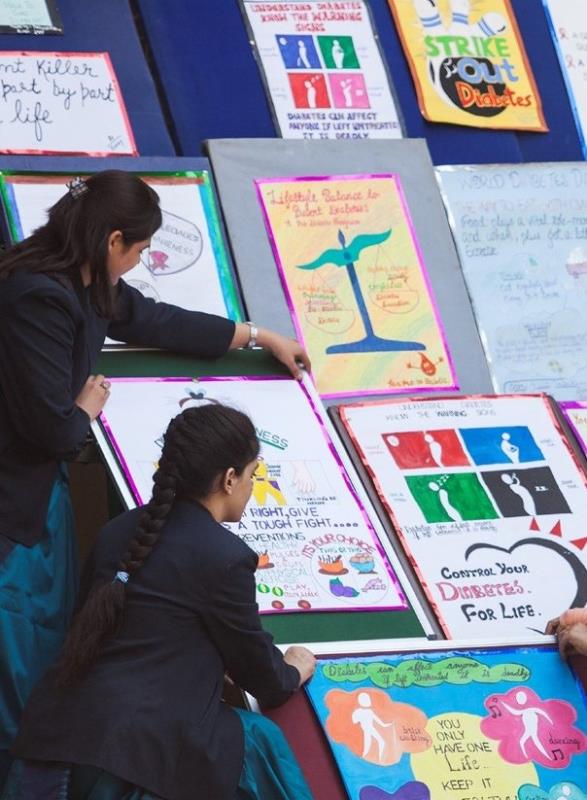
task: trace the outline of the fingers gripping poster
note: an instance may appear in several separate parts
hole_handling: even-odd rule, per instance
[[[373,28],[367,3],[362,0],[310,0],[282,3],[242,0],[241,5],[251,36],[280,134],[285,138],[332,139],[401,138],[402,132],[388,76]]]
[[[101,419],[138,505],[150,500],[153,474],[157,466],[164,433],[170,420],[187,407],[214,399],[244,411],[253,419],[261,446],[259,464],[253,480],[252,494],[240,523],[225,524],[258,553],[257,599],[262,612],[295,612],[319,610],[400,609],[408,606],[384,549],[332,445],[318,411],[304,387],[290,378],[213,378],[195,382],[188,379],[143,379],[113,380],[112,393]]]
[[[328,740],[351,800],[587,800],[587,714],[584,694],[573,673],[553,648],[511,648],[490,650],[468,649],[319,660],[317,669],[306,689]]]
[[[587,479],[564,438],[546,396],[530,396],[470,397],[435,400],[386,401],[340,407],[342,420],[369,472],[440,623],[448,638],[510,638],[529,635],[541,636],[548,621],[572,606],[587,606]]]
[[[219,217],[208,172],[202,171],[168,175],[140,175],[159,195],[163,219],[161,227],[152,235],[150,247],[143,252],[139,264],[124,277],[125,282],[153,300],[167,302],[191,310],[206,311],[238,320],[242,318],[236,288],[221,232]],[[72,175],[30,175],[5,173],[0,176],[0,188],[12,239],[15,243],[29,236],[47,221],[47,210],[65,194]]]
[[[580,163],[548,163],[544,164],[438,167],[437,172],[496,392],[546,392],[561,400],[587,399],[587,317],[584,312],[587,294],[587,165]]]
[[[547,131],[540,99],[509,0],[388,0],[396,23],[416,88],[421,112],[427,120],[483,128]]]
[[[259,179],[256,183],[271,244],[298,338],[303,341],[311,357],[314,377],[320,394],[327,397],[454,388],[455,378],[448,349],[398,175],[382,175]]]

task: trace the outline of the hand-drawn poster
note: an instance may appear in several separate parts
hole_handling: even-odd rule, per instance
[[[261,456],[254,480],[252,496],[240,523],[225,524],[258,553],[257,600],[263,613],[338,610],[388,610],[408,607],[384,548],[335,451],[318,410],[304,386],[288,378],[211,378],[198,380],[171,379],[113,380],[112,394],[101,418],[137,503],[146,503],[150,498],[153,474],[159,457],[162,436],[171,418],[186,408],[212,398],[247,412],[254,422],[261,445]]]
[[[587,712],[584,693],[576,677],[554,648],[517,647],[486,649],[447,649],[318,660],[317,670],[305,688],[323,728],[351,800],[585,800],[587,796]]]
[[[108,53],[60,52],[33,52],[1,51],[0,56],[0,74],[2,78],[2,90],[0,98],[0,153],[15,154],[62,154],[95,156],[118,155],[139,155],[119,85]]]
[[[586,457],[587,457],[587,402],[575,401],[567,401],[559,404],[562,411],[574,434],[577,441]]]
[[[540,98],[509,0],[388,0],[413,78],[422,115],[429,121],[483,128],[547,131]]]
[[[585,158],[587,158],[587,6],[574,0],[543,0],[552,35],[557,51],[561,68],[566,85],[583,149]]]
[[[365,0],[299,0],[292,2],[265,2],[257,0],[241,0],[241,5],[250,33],[280,136],[285,138],[330,139],[401,138],[402,132],[388,76]]]
[[[341,406],[341,417],[369,473],[443,629],[449,638],[509,638],[543,633],[548,621],[572,606],[587,606],[587,479],[561,429],[547,397],[539,395],[384,401]]]
[[[62,34],[63,30],[59,13],[55,0],[0,0],[0,34],[31,34],[35,35],[52,34]]]
[[[163,219],[162,227],[152,236],[150,249],[144,253],[140,263],[124,277],[124,281],[152,299],[178,305],[189,310],[207,311],[238,320],[242,318],[235,281],[231,269],[222,235],[217,207],[207,171],[165,175],[141,174],[142,178],[153,187],[160,197]],[[8,221],[12,241],[20,241],[46,222],[48,209],[67,191],[67,183],[74,176],[62,175],[10,174],[0,174],[0,190]]]
[[[418,243],[398,175],[380,175],[258,179],[256,183],[271,244],[298,338],[306,345],[312,361],[314,377],[320,394],[328,397],[455,388],[455,375]]]
[[[585,312],[587,295],[587,165],[580,163],[547,163],[539,164],[437,168],[437,172],[496,392],[546,392],[561,400],[587,398],[587,316]]]

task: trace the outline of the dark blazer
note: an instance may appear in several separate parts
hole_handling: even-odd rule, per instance
[[[158,347],[205,357],[218,357],[226,352],[234,334],[234,323],[218,316],[188,311],[146,298],[138,291],[119,280],[116,314],[112,321],[100,317],[90,303],[89,290],[41,274],[17,273],[0,283],[0,534],[30,547],[42,537],[50,494],[59,461],[73,458],[84,443],[90,424],[87,414],[73,403],[89,375],[93,373],[106,336],[138,345]]]
[[[299,684],[299,671],[285,663],[271,636],[262,630],[255,597],[257,556],[241,539],[214,521],[208,510],[193,502],[177,500],[156,547],[128,583],[124,622],[121,632],[105,646],[96,665],[80,683],[71,688],[54,689],[51,670],[34,691],[24,713],[13,753],[22,758],[94,765],[169,800],[234,800],[243,760],[243,730],[237,714],[221,701],[224,671],[267,706],[283,703]],[[117,563],[134,532],[140,510],[130,511],[110,522],[101,533],[91,569],[96,580],[113,580]]]

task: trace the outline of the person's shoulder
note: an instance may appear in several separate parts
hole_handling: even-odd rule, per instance
[[[58,277],[42,273],[20,271],[12,274],[4,280],[0,281],[0,303],[8,313],[18,314],[25,304],[35,304],[41,312],[44,305],[48,308],[57,306],[66,310],[72,311],[80,307],[79,300],[71,281],[64,277]]]
[[[114,554],[117,558],[121,548],[129,541],[137,527],[140,515],[142,511],[142,506],[137,508],[127,511],[113,518],[102,527],[98,535],[94,548],[94,557],[98,565],[102,561],[109,561]]]
[[[196,561],[202,564],[207,570],[218,571],[223,571],[227,568],[239,564],[256,569],[258,556],[241,538],[226,527],[214,520],[208,511],[195,504],[179,502],[173,517],[173,524],[183,529],[183,534],[182,538]]]

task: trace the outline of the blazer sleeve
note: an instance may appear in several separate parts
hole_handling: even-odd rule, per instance
[[[73,457],[83,445],[90,426],[89,415],[75,404],[72,394],[72,359],[77,326],[80,322],[66,292],[59,288],[52,291],[44,287],[43,291],[31,291],[24,294],[0,316],[0,380],[11,424],[20,439],[51,458],[62,459]]]
[[[155,347],[207,358],[218,358],[226,353],[234,335],[235,322],[222,317],[202,312],[189,311],[170,304],[155,301],[145,297],[137,290],[120,280],[118,284],[118,294],[115,314],[108,327],[108,336],[116,340],[142,346]]]
[[[208,593],[202,618],[209,635],[222,656],[226,671],[239,686],[257,698],[263,706],[276,706],[282,704],[299,686],[300,676],[298,670],[284,661],[282,653],[273,643],[273,637],[262,628],[256,598],[256,587],[254,575],[256,564],[256,557],[252,553],[250,558],[242,559],[226,566],[224,570],[207,578]]]

